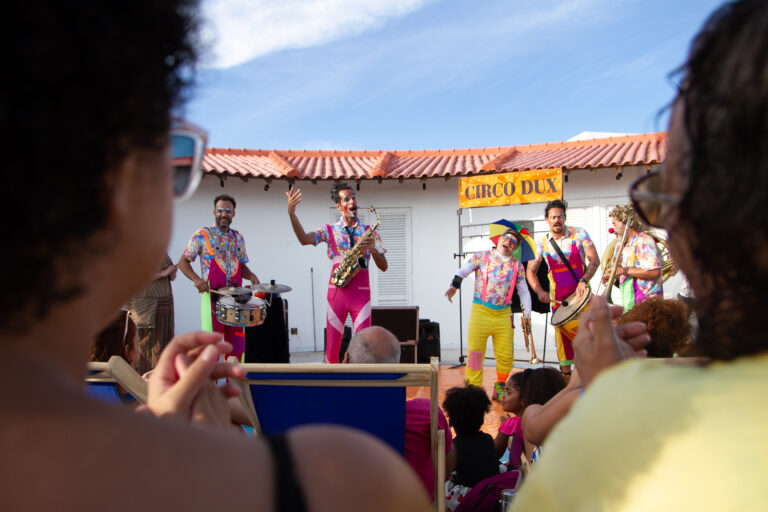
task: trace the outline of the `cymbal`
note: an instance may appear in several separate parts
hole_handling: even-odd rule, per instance
[[[223,287],[225,288],[213,289],[210,291],[223,295],[230,296],[249,295],[253,292],[251,289],[243,287]]]
[[[269,283],[261,283],[253,285],[253,290],[260,291],[265,293],[276,294],[285,293],[290,291],[293,289],[289,286],[280,284],[276,284],[273,282]]]

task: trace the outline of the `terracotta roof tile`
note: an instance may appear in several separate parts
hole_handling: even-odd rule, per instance
[[[519,146],[444,150],[364,151],[340,151],[276,150],[209,148],[204,159],[204,170],[208,173],[246,178],[333,179],[414,179],[453,176],[465,176],[477,174],[559,167],[567,169],[578,169],[651,164],[663,161],[666,154],[666,132],[655,133],[598,139]]]

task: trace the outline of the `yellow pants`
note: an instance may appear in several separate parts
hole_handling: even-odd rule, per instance
[[[488,336],[492,337],[494,351],[496,362],[497,382],[505,383],[513,364],[514,354],[513,350],[514,330],[512,326],[511,311],[510,306],[500,310],[491,309],[478,303],[472,303],[471,313],[468,331],[468,358],[465,376],[468,383],[478,386],[482,386],[483,374],[483,366]]]

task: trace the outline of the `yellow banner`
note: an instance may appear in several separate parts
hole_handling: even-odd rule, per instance
[[[459,207],[463,208],[546,202],[556,199],[562,199],[562,168],[547,169],[468,177],[459,179]]]

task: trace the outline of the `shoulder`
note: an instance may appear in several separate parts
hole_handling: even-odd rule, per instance
[[[358,511],[363,503],[365,509],[373,512],[384,511],[425,511],[429,509],[428,499],[419,479],[415,478],[399,455],[378,440],[362,432],[342,427],[311,426],[295,428],[288,436],[296,462],[298,476],[311,510],[316,511]],[[301,453],[301,459],[295,456]],[[320,466],[324,471],[317,471]]]

